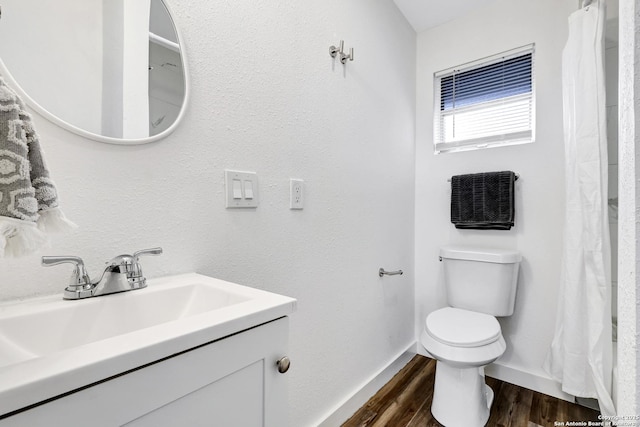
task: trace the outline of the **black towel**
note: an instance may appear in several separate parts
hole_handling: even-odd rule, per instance
[[[451,221],[458,229],[482,229],[509,230],[514,224],[514,191],[515,173],[510,171],[492,172],[453,176],[451,180]]]

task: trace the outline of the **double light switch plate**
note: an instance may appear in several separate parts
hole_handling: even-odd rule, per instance
[[[258,206],[259,200],[258,183],[257,174],[254,172],[249,172],[230,170],[225,170],[226,202],[226,208],[254,208]]]

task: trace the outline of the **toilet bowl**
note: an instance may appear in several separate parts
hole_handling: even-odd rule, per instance
[[[427,317],[421,337],[421,343],[436,360],[436,374],[431,412],[438,421],[447,427],[466,426],[484,426],[489,416],[490,408],[493,401],[493,391],[485,383],[483,367],[497,359],[505,352],[506,345],[496,318],[486,314],[455,308],[447,307],[433,312]]]
[[[495,394],[485,382],[484,367],[498,359],[506,351],[506,345],[496,316],[509,316],[513,313],[518,270],[521,257],[520,253],[512,250],[449,247],[440,249],[440,259],[444,265],[444,274],[448,306],[434,311],[427,316],[420,340],[426,351],[436,359],[436,373],[431,411],[434,418],[446,427],[482,427],[487,421]]]

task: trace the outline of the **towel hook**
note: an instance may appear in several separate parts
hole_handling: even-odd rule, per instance
[[[345,65],[347,60],[353,61],[354,59],[354,52],[353,48],[350,48],[350,52],[349,55],[345,55],[344,53],[341,53],[340,58],[340,62]]]
[[[342,53],[344,49],[344,41],[342,40],[340,40],[339,47],[338,47],[331,45],[329,49],[330,55],[333,59],[334,58],[336,57],[338,53]]]
[[[335,45],[330,46],[329,51],[331,58],[335,58],[339,55],[340,61],[342,64],[346,64],[347,60],[354,61],[354,49],[351,47],[348,55],[344,53],[344,41],[340,39],[339,47],[333,46]]]

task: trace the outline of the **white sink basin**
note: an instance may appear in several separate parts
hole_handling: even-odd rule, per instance
[[[116,294],[73,301],[62,300],[60,296],[41,298],[23,302],[0,305],[0,416],[5,414],[113,376],[177,353],[224,337],[292,313],[295,309],[296,300],[279,295],[242,286],[194,273],[149,280],[147,288]]]
[[[35,301],[10,308],[0,309],[0,367],[17,363],[28,359],[45,356],[67,349],[114,337],[209,311],[228,307],[240,303],[248,301],[251,297],[230,289],[222,289],[204,283],[183,281],[169,286],[154,286],[139,292],[131,292],[77,301],[61,300],[58,296],[53,302],[49,299]]]

